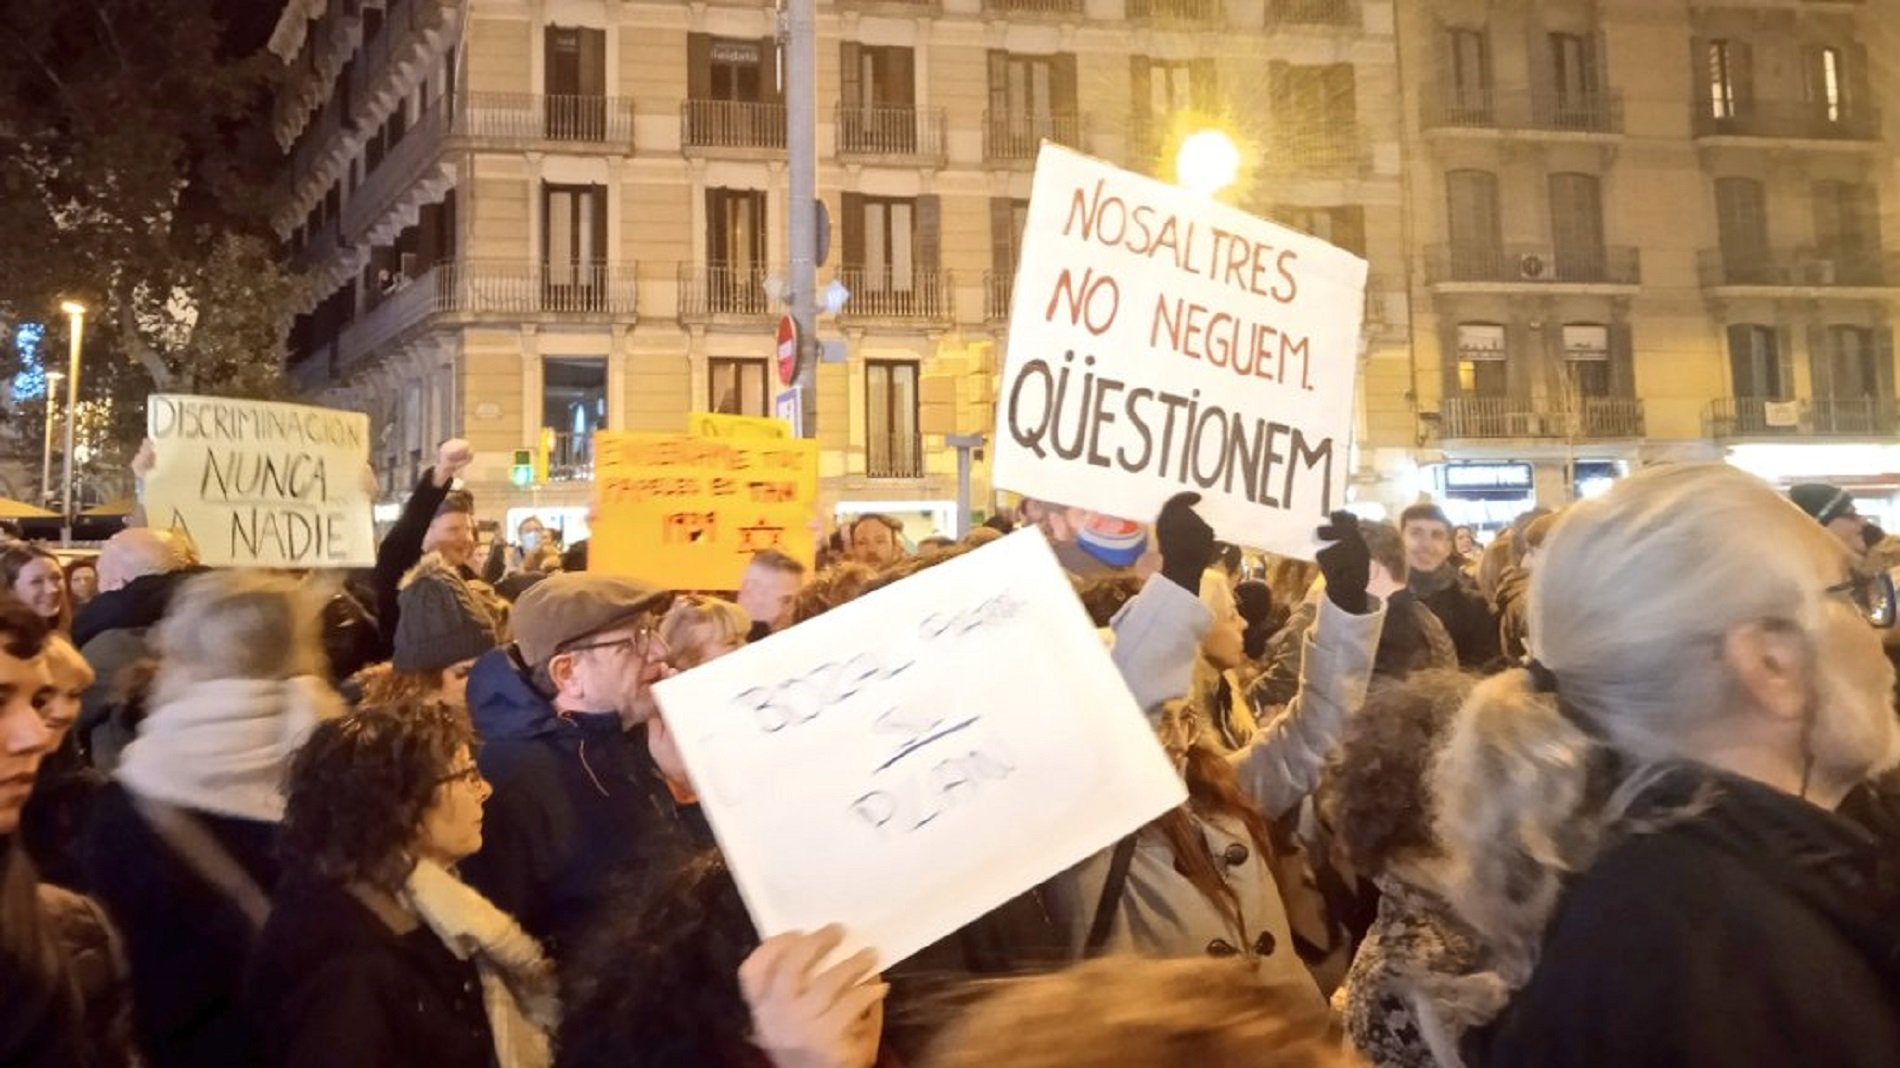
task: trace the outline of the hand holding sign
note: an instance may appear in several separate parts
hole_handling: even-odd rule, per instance
[[[868,949],[820,972],[821,962],[844,942],[843,930],[830,926],[814,934],[790,933],[768,938],[742,965],[739,975],[742,992],[751,1011],[755,1044],[767,1054],[775,1068],[868,1068],[876,1061],[882,1024],[882,1005],[889,988],[873,974],[874,956]]]

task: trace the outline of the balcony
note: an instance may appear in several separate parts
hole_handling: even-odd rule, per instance
[[[1346,27],[1358,27],[1361,18],[1359,0],[1270,0],[1267,13],[1268,25],[1316,25]]]
[[[787,117],[784,105],[757,102],[689,99],[682,103],[682,142],[689,154],[704,155],[732,153],[746,155],[784,152],[786,145]]]
[[[1717,439],[1806,436],[1851,438],[1890,437],[1900,429],[1900,404],[1887,397],[1827,397],[1801,400],[1754,397],[1717,398],[1707,410],[1710,435]]]
[[[1127,0],[1126,13],[1129,20],[1164,25],[1181,25],[1205,27],[1219,26],[1225,22],[1225,0]]]
[[[1700,100],[1694,106],[1694,135],[1698,138],[1732,138],[1853,142],[1878,141],[1881,136],[1881,116],[1879,110],[1869,107],[1835,108],[1832,115],[1824,102],[1770,101],[1735,102],[1726,115],[1718,115],[1713,100]]]
[[[1010,316],[1014,279],[1013,273],[991,272],[984,273],[984,322],[991,324],[1006,324]]]
[[[1280,129],[1271,136],[1264,164],[1269,173],[1289,175],[1348,176],[1363,173],[1368,167],[1369,157],[1357,126],[1353,119],[1348,118],[1335,122],[1329,121],[1305,128]]]
[[[1738,287],[1816,289],[1841,288],[1886,288],[1900,282],[1900,255],[1873,251],[1848,253],[1841,250],[1805,248],[1789,250],[1737,250],[1707,249],[1698,254],[1702,286],[1711,288]]]
[[[866,450],[866,475],[871,478],[896,479],[914,479],[924,477],[923,453],[921,439],[917,434],[872,434],[868,435]]]
[[[348,372],[437,313],[453,309],[453,301],[447,298],[453,293],[454,264],[442,264],[413,279],[403,279],[393,290],[377,295],[378,302],[362,313],[337,335],[333,363],[338,372]]]
[[[1645,430],[1644,405],[1640,398],[1608,396],[1577,396],[1567,404],[1561,402],[1547,403],[1541,411],[1536,403],[1512,397],[1451,396],[1443,399],[1440,416],[1440,436],[1444,439],[1540,439],[1595,440],[1643,437]]]
[[[548,457],[547,477],[549,482],[591,481],[594,473],[593,431],[579,432],[558,432],[554,434]]]
[[[1050,140],[1071,147],[1080,147],[1081,116],[1073,114],[1054,115],[1010,111],[1012,112],[985,112],[985,158],[994,161],[1034,161],[1043,140]]]
[[[527,314],[585,314],[627,316],[635,312],[635,272],[632,264],[614,265],[603,263],[553,263],[492,259],[472,259],[443,265],[451,272],[443,294],[444,310],[476,314],[522,315]]]
[[[1547,90],[1529,91],[1502,91],[1492,88],[1464,90],[1450,89],[1426,95],[1421,102],[1421,128],[1426,130],[1461,129],[1546,133],[1614,135],[1623,133],[1623,103],[1620,93],[1608,92],[1562,94]]]
[[[1578,437],[1588,439],[1621,438],[1642,438],[1645,434],[1644,403],[1639,397],[1584,396],[1578,398],[1573,410],[1575,431]]]
[[[1641,282],[1639,250],[1633,247],[1607,246],[1579,249],[1554,248],[1550,246],[1512,245],[1493,247],[1437,245],[1427,247],[1427,284],[1470,283],[1499,286],[1605,285],[1634,286]]]
[[[781,306],[768,296],[765,285],[766,272],[764,268],[717,266],[701,267],[690,264],[681,264],[678,271],[678,315],[684,321],[707,321],[715,317],[766,318],[776,313]]]
[[[953,319],[949,275],[943,271],[918,269],[905,274],[846,266],[839,271],[839,279],[852,295],[840,312],[840,318],[849,321],[879,321],[913,323],[947,323]]]
[[[1054,17],[1081,17],[1085,10],[1085,0],[983,0],[983,12],[989,15],[1028,15]]]
[[[836,152],[841,160],[873,160],[887,159],[931,161],[940,166],[945,162],[945,114],[942,109],[922,110],[906,107],[851,106],[841,104],[835,110]]]
[[[633,145],[634,107],[631,98],[615,97],[488,92],[471,92],[460,96],[456,117],[456,133],[476,140],[513,145],[595,143],[623,152]]]

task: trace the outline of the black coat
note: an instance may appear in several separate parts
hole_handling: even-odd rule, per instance
[[[1429,578],[1415,574],[1410,587],[1417,600],[1433,612],[1444,626],[1457,651],[1460,668],[1467,670],[1495,670],[1501,663],[1499,622],[1483,595],[1459,576],[1447,584],[1434,583]]]
[[[395,523],[378,547],[373,575],[376,602],[374,606],[378,631],[380,659],[386,659],[393,655],[393,645],[399,614],[399,595],[402,578],[421,560],[425,537],[438,509],[450,491],[450,487],[434,484],[432,466],[418,480]]]
[[[248,919],[227,896],[198,877],[146,823],[120,785],[107,786],[95,803],[85,849],[86,872],[93,895],[104,905],[123,936],[131,969],[136,1033],[152,1066],[238,1065],[252,1061],[254,1036],[239,1001],[243,972],[255,938]],[[277,825],[194,812],[204,827],[267,894],[278,877],[273,850]]]
[[[493,1040],[483,1004],[479,975],[473,963],[458,959],[426,925],[399,935],[345,889],[331,882],[286,887],[279,895],[256,947],[248,990],[249,1005],[264,1042],[264,1064],[314,1067],[347,1063],[358,1068],[487,1068],[494,1059]]]
[[[1470,1063],[1491,1066],[1670,1066],[1674,1068],[1810,1065],[1849,1068],[1900,1066],[1900,905],[1890,876],[1895,857],[1859,824],[1758,783],[1693,767],[1678,770],[1637,804],[1635,816],[1680,807],[1704,783],[1715,788],[1707,810],[1649,833],[1633,833],[1607,851],[1564,895],[1532,978],[1489,1030],[1470,1036]]]

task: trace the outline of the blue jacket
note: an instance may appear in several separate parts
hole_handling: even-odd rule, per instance
[[[558,963],[608,896],[615,875],[673,861],[691,848],[663,779],[647,753],[643,728],[625,731],[615,713],[561,715],[533,688],[505,647],[481,657],[470,675],[468,691],[472,720],[480,743],[476,760],[495,791],[485,806],[482,850],[460,865],[462,877],[541,940]]]

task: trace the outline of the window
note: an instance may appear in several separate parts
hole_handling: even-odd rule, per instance
[[[1340,150],[1356,151],[1356,82],[1352,64],[1302,65],[1275,63],[1269,65],[1269,97],[1273,102],[1276,140],[1275,151],[1291,156],[1289,162],[1315,164],[1337,162]]]
[[[1718,220],[1718,232],[1726,281],[1731,284],[1759,284],[1771,281],[1772,266],[1767,247],[1767,224],[1761,183],[1752,179],[1740,178],[1722,178],[1715,181],[1715,195]]]
[[[707,192],[707,220],[706,257],[709,275],[709,297],[712,311],[758,314],[767,310],[762,285],[766,252],[766,205],[764,192],[757,190],[710,188]]]
[[[605,137],[605,30],[591,28],[548,26],[545,35],[546,133],[549,139],[599,141]]]
[[[1552,63],[1552,71],[1555,93],[1560,105],[1579,106],[1598,92],[1594,39],[1584,35],[1565,33],[1554,33],[1549,35]]]
[[[992,269],[998,276],[1013,277],[1020,257],[1022,235],[1025,229],[1028,204],[1027,199],[992,198],[991,203]]]
[[[1281,205],[1272,209],[1271,217],[1277,221],[1361,256],[1365,255],[1366,245],[1363,207],[1356,205],[1333,207],[1316,207]]]
[[[726,358],[710,358],[708,362],[709,376],[709,393],[708,410],[720,414],[755,416],[768,416],[772,414],[768,393],[770,385],[769,361],[760,359]]]
[[[1489,120],[1492,106],[1492,81],[1487,37],[1481,29],[1453,28],[1446,31],[1445,44],[1448,65],[1445,73],[1454,121],[1476,124]]]
[[[605,358],[548,357],[543,360],[543,403],[542,426],[554,432],[554,441],[549,460],[549,479],[555,481],[592,478],[592,439],[595,431],[606,425],[607,367]]]
[[[710,42],[710,99],[727,101],[758,102],[763,100],[766,75],[762,45],[758,40],[714,38]]]
[[[1807,96],[1816,116],[1829,123],[1841,123],[1846,117],[1847,103],[1842,51],[1834,47],[1810,48],[1805,55]]]
[[[1467,396],[1488,397],[1502,397],[1508,395],[1506,337],[1504,325],[1484,323],[1464,323],[1457,326],[1457,360],[1459,391]]]
[[[1732,120],[1743,116],[1752,98],[1752,50],[1747,42],[1730,39],[1715,39],[1707,42],[1706,69],[1711,117],[1718,120]]]
[[[1448,221],[1452,271],[1454,279],[1483,280],[1496,274],[1501,264],[1501,227],[1496,176],[1488,171],[1454,171],[1447,174]]]
[[[687,106],[685,136],[689,145],[741,149],[782,149],[785,145],[786,121],[776,79],[777,45],[772,37],[753,39],[715,37],[700,33],[688,34]]]
[[[1563,327],[1563,346],[1569,386],[1575,399],[1606,397],[1612,394],[1609,330],[1602,324],[1568,324]]]
[[[1825,180],[1813,183],[1812,200],[1817,264],[1810,268],[1816,276],[1803,280],[1813,284],[1835,284],[1876,285],[1882,283],[1879,213],[1876,187],[1870,184]]]
[[[907,47],[869,46],[849,41],[841,43],[841,149],[851,152],[909,154],[917,149],[917,126],[914,112],[915,82],[913,50]]]
[[[1556,275],[1560,281],[1604,281],[1607,267],[1603,240],[1600,183],[1594,174],[1558,173],[1549,177],[1551,222]]]
[[[573,186],[546,184],[543,188],[543,260],[545,265],[544,304],[547,310],[590,310],[604,298],[607,238],[606,189],[602,186]]]
[[[908,362],[871,360],[866,362],[867,474],[872,477],[916,478],[923,475],[921,444],[918,429],[918,364]]]
[[[914,285],[914,205],[908,200],[863,197],[860,217],[847,221],[847,225],[858,224],[861,228],[861,238],[852,251],[860,253],[861,284],[867,292],[909,292]]]
[[[1075,57],[1069,54],[1036,56],[993,51],[989,55],[989,100],[988,151],[991,156],[1006,158],[1033,158],[1042,138],[1073,142],[1077,131],[1076,70]]]
[[[1736,398],[1747,400],[1779,400],[1786,396],[1778,334],[1774,327],[1755,324],[1733,324],[1728,329],[1728,342],[1731,365],[1733,393]]]
[[[1857,326],[1835,325],[1827,328],[1827,367],[1824,374],[1817,376],[1817,385],[1825,388],[1816,391],[1835,398],[1861,398],[1877,396],[1880,392],[1880,377],[1877,372],[1873,330]]]

